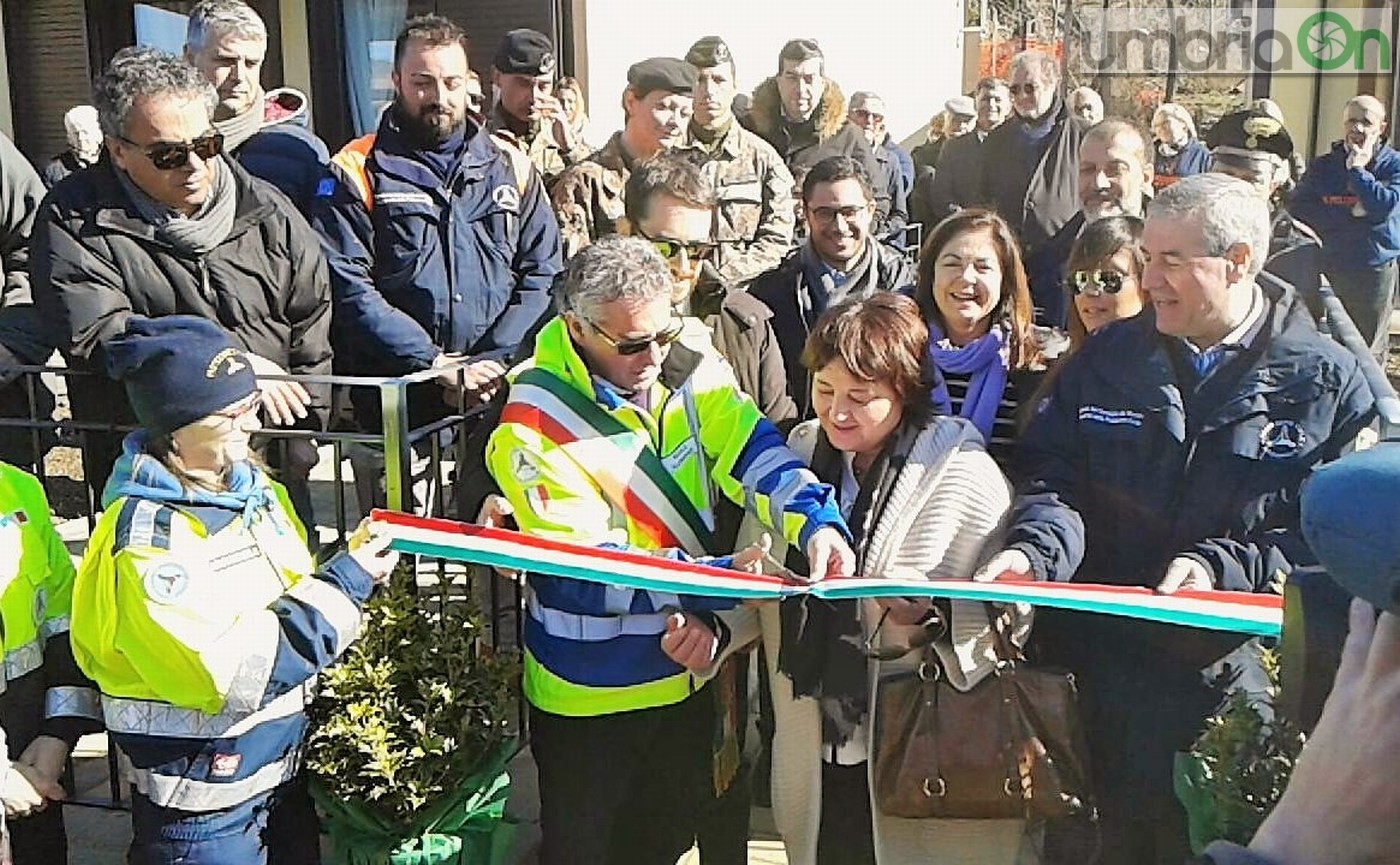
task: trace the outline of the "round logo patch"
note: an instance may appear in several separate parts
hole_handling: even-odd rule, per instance
[[[1262,456],[1271,459],[1282,459],[1294,457],[1302,451],[1307,442],[1307,433],[1298,422],[1290,420],[1269,421],[1259,434]]]
[[[148,569],[143,579],[145,591],[153,600],[163,603],[170,603],[181,597],[189,586],[189,576],[187,570],[180,564],[173,562],[165,562]]]
[[[514,213],[518,213],[520,204],[520,192],[515,185],[504,184],[494,189],[492,195],[493,201],[502,209]]]

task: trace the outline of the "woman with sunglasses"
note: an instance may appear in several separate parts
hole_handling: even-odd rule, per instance
[[[1088,223],[1072,247],[1067,266],[1068,273],[1065,288],[1070,300],[1068,322],[1071,351],[1077,350],[1088,336],[1111,322],[1134,317],[1146,307],[1147,296],[1140,283],[1145,261],[1141,245],[1143,222],[1133,216],[1114,216]]]
[[[872,735],[878,683],[887,676],[914,669],[930,641],[949,683],[968,690],[993,672],[997,660],[984,604],[895,599],[835,601],[795,599],[761,607],[755,614],[768,660],[776,728],[773,741],[772,796],[775,820],[794,865],[934,865],[1015,863],[1025,826],[1022,821],[943,821],[888,818],[873,804],[869,779],[875,751]],[[880,293],[839,303],[819,318],[806,343],[802,362],[812,374],[812,400],[817,418],[794,428],[789,444],[820,479],[832,485],[854,537],[859,575],[969,579],[988,538],[1010,506],[1010,488],[971,422],[935,413],[930,396],[936,376],[928,355],[929,332],[915,303],[902,295]],[[1023,643],[1030,626],[1030,608],[1014,610],[1013,641]],[[732,645],[743,645],[753,619],[736,626]]]
[[[376,584],[386,582],[398,556],[364,523],[351,541],[351,549],[316,567],[283,488],[271,481],[249,452],[249,438],[258,428],[259,392],[247,357],[218,326],[194,316],[134,317],[107,348],[109,373],[122,380],[142,428],[130,434],[103,495],[104,512],[93,532],[72,593],[71,638],[75,659],[101,690],[102,711],[110,737],[131,761],[133,837],[128,860],[133,865],[317,862],[317,822],[301,779],[300,756],[307,725],[305,710],[314,676],[346,649],[359,629],[361,607]]]
[[[915,298],[929,325],[931,355],[942,379],[933,391],[935,408],[967,419],[984,435],[990,454],[1007,470],[1023,401],[1028,404],[1044,371],[1041,347],[1032,329],[1033,309],[1019,246],[1005,220],[994,212],[974,208],[961,210],[935,227],[921,249]]]

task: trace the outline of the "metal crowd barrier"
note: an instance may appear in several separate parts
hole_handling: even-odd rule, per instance
[[[1326,327],[1333,339],[1348,349],[1357,359],[1376,402],[1378,432],[1380,440],[1400,439],[1400,398],[1381,365],[1374,356],[1339,299],[1324,278],[1319,290],[1319,296],[1324,313]],[[1382,322],[1381,326],[1388,328],[1389,322]]]
[[[456,514],[454,477],[468,461],[468,435],[485,408],[480,406],[464,411],[449,407],[439,387],[415,388],[440,377],[442,368],[399,377],[331,376],[277,376],[309,386],[329,387],[334,395],[331,420],[326,431],[265,427],[257,438],[267,440],[269,453],[280,447],[285,465],[287,441],[313,440],[323,456],[329,446],[331,489],[318,488],[317,526],[308,526],[308,534],[328,552],[345,543],[356,522],[346,511],[365,513],[373,506],[428,516],[473,519],[476,514]],[[21,366],[7,370],[15,376],[3,388],[18,388],[27,409],[18,416],[0,416],[0,435],[7,460],[26,465],[38,477],[61,521],[83,520],[89,537],[100,512],[100,485],[89,482],[96,469],[91,449],[95,435],[124,434],[132,429],[109,420],[74,420],[67,382],[95,374],[55,366]],[[512,651],[519,645],[520,587],[486,572],[439,560],[420,558],[416,563],[416,584],[438,587],[423,594],[424,603],[476,603],[481,610],[489,633],[483,639],[492,651]],[[126,809],[118,751],[108,743],[108,797],[74,799],[67,804]],[[355,423],[346,398],[355,390],[374,389],[382,418],[379,430],[365,432]],[[463,405],[464,389],[459,384],[457,406]],[[353,480],[345,472],[346,463],[351,464]],[[71,762],[66,783],[73,784]],[[523,700],[516,715],[523,721]],[[410,418],[428,418],[415,426]],[[324,512],[327,498],[334,513]]]

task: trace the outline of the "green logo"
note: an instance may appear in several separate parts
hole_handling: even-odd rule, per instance
[[[1357,70],[1362,70],[1366,43],[1374,41],[1377,45],[1377,54],[1383,71],[1389,71],[1391,50],[1389,40],[1382,31],[1375,29],[1358,31],[1343,14],[1333,11],[1321,11],[1305,20],[1298,30],[1297,49],[1303,60],[1315,69],[1322,71],[1335,71],[1351,60]]]

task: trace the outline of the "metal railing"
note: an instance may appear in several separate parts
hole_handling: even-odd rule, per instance
[[[1326,327],[1333,339],[1348,349],[1357,359],[1369,387],[1375,399],[1379,439],[1384,440],[1400,438],[1400,398],[1381,365],[1376,359],[1338,297],[1324,278],[1318,292],[1325,317]],[[1389,322],[1384,320],[1379,326],[1388,330]]]

